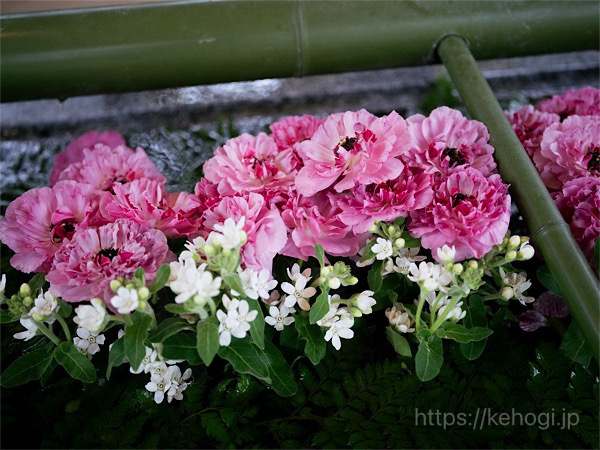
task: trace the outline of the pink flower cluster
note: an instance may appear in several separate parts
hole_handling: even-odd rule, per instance
[[[510,215],[510,197],[496,170],[487,130],[482,123],[466,119],[459,111],[441,106],[428,116],[417,115],[404,119],[395,112],[379,118],[365,110],[333,114],[323,119],[308,115],[287,117],[269,126],[271,133],[243,134],[224,143],[203,166],[204,178],[197,183],[194,192],[168,193],[165,179],[142,148],[130,149],[119,132],[89,132],[75,140],[57,156],[48,187],[30,189],[9,205],[0,223],[0,240],[15,252],[10,264],[24,272],[45,272],[53,294],[73,303],[99,297],[109,304],[111,296],[110,281],[118,277],[130,278],[140,266],[151,282],[159,266],[173,259],[167,239],[206,237],[228,218],[243,220],[248,242],[241,248],[242,268],[271,270],[276,254],[306,259],[314,254],[314,245],[321,244],[328,255],[354,257],[365,244],[375,221],[392,221],[399,217],[406,217],[409,231],[436,255],[442,245],[455,245],[459,259],[482,256],[505,237]]]
[[[588,86],[580,89],[574,89],[539,102],[535,105],[530,104],[506,115],[552,196],[589,262],[593,265],[593,250],[595,242],[600,235],[600,89]]]
[[[353,257],[364,244],[375,221],[392,221],[400,216],[408,218],[408,230],[422,239],[423,246],[434,251],[444,245],[455,245],[461,258],[480,257],[502,240],[507,230],[510,216],[510,198],[498,175],[492,175],[496,168],[487,130],[482,123],[466,119],[459,111],[441,106],[428,116],[417,115],[404,119],[395,112],[379,118],[365,110],[336,113],[321,120],[308,115],[287,117],[271,125],[271,134],[242,135],[227,142],[203,166],[205,178],[197,184],[195,192],[205,209],[200,235],[206,234],[229,216],[251,213],[251,220],[246,216],[246,228],[269,213],[270,231],[266,240],[253,240],[258,234],[246,229],[252,250],[244,250],[243,259],[248,266],[270,267],[255,255],[271,256],[277,253],[303,259],[314,256],[314,245],[320,243],[328,255]],[[254,204],[261,198],[261,216],[245,205]]]

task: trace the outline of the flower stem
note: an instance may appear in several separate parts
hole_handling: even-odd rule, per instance
[[[68,326],[66,322],[63,317],[59,314],[55,312],[54,311],[53,315],[59,323],[61,326],[65,335],[65,337],[67,341],[71,341],[72,337]]]
[[[421,318],[421,314],[424,306],[426,295],[421,290],[419,297],[419,303],[417,309],[415,320],[415,324],[416,332],[418,332],[420,328]]]
[[[56,345],[59,346],[61,342],[53,332],[42,322],[32,319],[32,320],[39,330],[49,339]]]

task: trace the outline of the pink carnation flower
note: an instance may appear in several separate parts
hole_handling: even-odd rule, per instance
[[[553,194],[554,200],[565,220],[569,225],[572,233],[574,237],[579,244],[584,254],[592,266],[594,265],[593,253],[595,242],[600,236],[600,178],[594,177],[581,177],[565,182],[561,191]]]
[[[221,199],[221,196],[218,191],[218,185],[209,181],[205,178],[202,178],[196,185],[194,189],[194,194],[198,199],[200,203],[203,210],[211,209],[214,205],[218,204]]]
[[[99,131],[91,131],[84,134],[70,143],[64,150],[57,154],[54,163],[50,176],[50,184],[53,185],[59,180],[59,174],[71,164],[81,161],[83,158],[83,149],[88,148],[92,148],[97,144],[103,144],[111,148],[127,145],[125,140],[121,134],[115,131],[97,132]]]
[[[331,203],[326,193],[320,193],[312,197],[303,196],[292,192],[288,203],[283,207],[282,216],[285,224],[291,232],[286,245],[280,254],[306,260],[311,256],[315,256],[314,247],[317,243],[321,244],[327,254],[334,256],[355,256],[364,240],[352,232],[352,227],[344,223],[340,218],[341,209]]]
[[[304,195],[311,196],[330,187],[339,192],[353,188],[355,183],[366,184],[381,183],[399,176],[404,166],[398,157],[408,150],[410,141],[405,122],[396,112],[379,118],[363,109],[357,112],[331,114],[316,131],[311,139],[299,143],[296,148],[303,161],[304,167],[300,170],[296,179],[296,189]]]
[[[194,195],[184,192],[177,194],[168,194],[164,185],[157,181],[144,178],[122,185],[117,183],[113,187],[114,195],[107,192],[101,198],[99,208],[101,216],[110,221],[114,221],[119,218],[126,218],[140,224],[163,231],[169,237],[183,237],[196,232],[200,224],[200,213],[201,203]]]
[[[9,204],[4,217],[0,222],[0,240],[15,252],[11,260],[11,265],[20,271],[28,273],[33,272],[47,271],[50,267],[55,253],[60,248],[64,241],[71,239],[74,232],[82,226],[86,226],[96,208],[95,191],[90,185],[68,181],[62,181],[51,187],[34,188],[26,192]]]
[[[136,270],[141,267],[145,272],[147,282],[151,283],[160,265],[172,257],[167,244],[167,239],[161,231],[148,228],[125,219],[118,219],[117,221],[99,227],[79,230],[74,234],[72,240],[65,243],[55,255],[54,262],[51,269],[45,277],[50,284],[50,293],[70,302],[85,301],[95,297],[102,298],[110,308],[110,299],[114,294],[110,287],[110,281],[118,277],[132,279]]]
[[[596,116],[600,115],[600,89],[591,86],[587,86],[579,89],[571,89],[562,94],[556,95],[548,99],[538,102],[536,109],[547,112],[554,113],[560,115],[563,119],[572,115],[589,116],[591,115]]]
[[[456,247],[456,262],[472,257],[480,258],[502,241],[508,229],[511,212],[511,199],[507,192],[508,186],[503,183],[499,175],[484,176],[472,167],[451,172],[448,178],[438,183],[435,189],[433,203],[423,209],[411,212],[411,220],[408,224],[408,229],[411,234],[421,238],[421,245],[431,250],[433,255],[437,258],[437,250],[444,245]]]
[[[288,116],[276,122],[272,123],[269,127],[272,133],[272,136],[280,149],[292,148],[298,143],[312,138],[316,130],[325,120],[308,114],[299,116]]]
[[[103,144],[97,144],[92,148],[83,148],[83,157],[80,161],[71,164],[59,174],[59,180],[72,180],[92,184],[98,191],[110,191],[115,184],[129,183],[135,179],[148,178],[163,183],[167,182],[165,177],[161,174],[142,148],[138,147],[135,151],[125,146],[120,146],[112,148]]]
[[[431,176],[421,171],[414,173],[406,168],[398,178],[377,184],[363,185],[357,185],[352,193],[335,195],[332,199],[340,209],[338,216],[341,221],[353,227],[354,233],[358,234],[366,232],[374,225],[375,221],[392,221],[399,217],[405,217],[412,211],[426,207],[431,202],[433,195]]]
[[[512,113],[505,112],[508,119],[511,124],[513,129],[530,157],[534,154],[540,152],[540,145],[544,130],[553,123],[560,121],[560,116],[554,113],[537,110],[531,105],[528,105]]]
[[[217,149],[212,157],[204,163],[203,169],[205,178],[209,181],[218,185],[218,190],[221,195],[230,195],[238,193],[285,188],[292,185],[296,172],[296,164],[293,149],[279,150],[275,141],[265,133],[260,133],[256,136],[245,133],[228,141],[225,145]]]
[[[247,243],[241,248],[242,264],[245,268],[251,268],[256,271],[266,269],[271,273],[273,260],[276,255],[284,247],[287,237],[287,231],[280,214],[276,209],[269,209],[263,195],[256,193],[249,193],[239,196],[225,197],[212,209],[204,213],[204,228],[201,232],[206,235],[215,229],[215,225],[224,223],[227,218],[232,218],[237,224],[242,217],[246,219],[243,228],[247,235]]]
[[[420,168],[428,173],[438,173],[447,174],[450,169],[461,166],[475,168],[485,176],[496,171],[496,165],[492,156],[494,149],[489,143],[489,132],[483,123],[475,120],[470,120],[463,116],[461,112],[444,106],[434,109],[428,117],[418,114],[412,116],[407,119],[408,127],[412,142],[412,149],[403,156],[403,161],[412,168]]]
[[[562,123],[555,123],[549,126],[544,132],[541,144],[541,151],[539,156],[534,155],[534,162],[542,179],[548,188],[555,189],[560,189],[563,183],[571,179],[586,176],[600,177],[600,116],[575,116],[567,117]]]

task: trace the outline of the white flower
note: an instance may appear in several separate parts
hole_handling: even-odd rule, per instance
[[[449,284],[452,280],[451,275],[447,272],[445,268],[437,264],[421,262],[418,267],[415,263],[410,263],[409,270],[410,274],[408,276],[409,280],[418,283],[422,290],[429,292],[443,288]]]
[[[256,281],[255,289],[257,292],[259,297],[265,300],[269,298],[270,292],[276,287],[278,283],[276,279],[269,280],[270,276],[269,269],[263,268],[258,274]]]
[[[289,268],[286,270],[289,277],[291,281],[295,281],[301,276],[305,277],[309,281],[311,277],[311,269],[307,267],[304,271],[300,272],[300,268],[298,264],[294,263],[291,269],[291,272]]]
[[[535,251],[533,247],[527,242],[524,242],[520,247],[517,253],[517,259],[522,261],[531,259],[534,255]]]
[[[372,306],[376,305],[376,300],[373,298],[374,292],[369,290],[365,290],[357,296],[355,300],[357,308],[364,314],[372,314]]]
[[[183,400],[182,392],[191,384],[186,381],[192,376],[192,372],[189,367],[182,375],[179,367],[175,365],[169,367],[168,371],[168,375],[170,379],[171,385],[167,392],[167,399],[169,403],[174,399],[177,400]]]
[[[448,314],[444,320],[451,320],[455,322],[465,317],[466,315],[466,309],[464,312],[461,307],[464,302],[458,302]],[[438,316],[441,316],[450,304],[443,304],[438,310]]]
[[[31,309],[29,314],[36,320],[44,320],[56,310],[58,306],[58,303],[55,297],[49,292],[45,292],[41,291],[34,303],[35,306]],[[52,323],[56,319],[52,318],[47,323]]]
[[[221,233],[215,233],[215,241],[220,244],[223,249],[233,249],[238,248],[245,244],[247,239],[247,235],[243,228],[245,222],[245,218],[243,215],[237,224],[231,218],[227,218],[223,224],[215,224],[214,229]]]
[[[317,322],[317,325],[328,328],[325,335],[325,341],[331,341],[335,349],[338,350],[341,348],[341,342],[340,338],[350,339],[354,336],[354,332],[350,329],[354,323],[354,317],[344,308],[337,309],[335,306],[332,306],[324,318]]]
[[[16,339],[22,339],[26,342],[35,336],[38,329],[37,325],[33,321],[31,318],[25,317],[20,319],[21,325],[26,328],[26,331],[14,334],[13,337]]]
[[[259,295],[257,288],[258,280],[258,275],[252,268],[247,268],[243,270],[238,266],[238,272],[244,292],[243,293],[239,293],[234,290],[231,290],[232,295],[236,295],[237,296],[245,294],[248,297],[252,299],[258,299]]]
[[[393,328],[401,333],[411,333],[415,331],[414,322],[409,314],[403,310],[400,306],[395,305],[385,310],[385,314],[388,319],[390,324]]]
[[[150,382],[145,385],[145,388],[150,392],[154,392],[154,401],[159,405],[164,399],[165,393],[169,391],[172,382],[170,376],[166,376],[167,374],[166,364],[164,372],[165,373],[159,374],[152,373]]]
[[[415,248],[404,248],[399,251],[399,256],[395,260],[395,264],[393,268],[395,272],[407,275],[409,274],[409,268],[411,263],[418,262],[425,260],[427,258],[424,256],[419,256],[418,253],[420,250],[420,246]]]
[[[158,352],[154,349],[149,347],[145,347],[145,352],[146,352],[145,356],[137,369],[132,368],[134,367],[130,367],[130,372],[134,374],[138,374],[142,372],[147,373],[153,368],[152,364],[156,362],[159,357]]]
[[[78,306],[75,310],[76,316],[73,320],[76,324],[91,331],[98,331],[102,329],[106,314],[104,303],[99,298],[95,298],[90,301],[91,305],[84,305]]]
[[[116,295],[111,298],[110,302],[117,310],[121,314],[126,314],[130,313],[134,311],[138,308],[139,304],[139,299],[137,290],[133,289],[129,289],[123,286],[118,288]]]
[[[437,254],[439,259],[445,264],[453,263],[455,258],[456,252],[455,246],[450,247],[446,244],[442,247],[437,249]]]
[[[175,302],[181,304],[192,298],[195,303],[203,306],[213,298],[219,294],[221,285],[221,277],[215,277],[214,280],[211,272],[204,270],[207,264],[202,264],[198,268],[192,259],[186,259],[176,274],[176,279],[170,283],[171,290],[176,293]]]
[[[219,321],[219,326],[218,330],[219,334],[219,344],[222,346],[227,346],[231,343],[232,331],[239,326],[239,322],[236,320],[238,315],[236,310],[231,310],[226,313],[221,310],[216,310],[216,316]]]
[[[296,303],[302,309],[306,311],[310,310],[310,305],[308,300],[316,294],[316,289],[313,287],[306,287],[308,279],[301,275],[295,280],[295,285],[284,281],[281,285],[281,288],[287,295],[285,299],[285,305],[289,308],[293,307]]]
[[[250,323],[257,317],[258,311],[254,310],[250,311],[248,302],[245,300],[240,300],[236,310],[229,310],[228,315],[233,319],[231,323],[234,324],[230,329],[231,335],[237,338],[244,338],[250,329]]]
[[[522,304],[525,305],[534,301],[535,299],[532,297],[525,296],[524,292],[533,284],[527,279],[527,272],[519,272],[521,273],[513,272],[507,273],[500,267],[500,274],[503,282],[505,286],[512,288],[514,297]]]
[[[73,341],[78,350],[83,354],[87,354],[92,355],[96,353],[100,350],[100,345],[104,344],[105,340],[105,336],[96,332],[91,332],[86,328],[78,327],[77,331],[77,337],[73,337]]]
[[[376,254],[376,259],[383,260],[391,256],[392,256],[394,247],[393,248],[393,243],[389,240],[379,237],[378,236],[376,244],[371,247],[372,252]]]
[[[2,274],[1,278],[0,279],[0,295],[3,295],[5,290],[6,284],[6,274]]]
[[[265,322],[270,325],[274,327],[277,331],[282,331],[284,327],[289,325],[296,321],[294,317],[289,315],[293,308],[291,310],[284,304],[282,304],[278,307],[274,305],[270,306],[269,311],[269,316],[265,316]]]

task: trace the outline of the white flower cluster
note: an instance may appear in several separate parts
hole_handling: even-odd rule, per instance
[[[166,395],[169,404],[173,399],[182,400],[184,391],[191,383],[189,380],[192,374],[191,368],[186,369],[182,374],[180,368],[176,364],[182,361],[166,360],[161,356],[161,344],[153,344],[153,348],[146,347],[146,354],[142,362],[139,367],[135,369],[131,367],[130,372],[135,374],[144,373],[150,374],[150,380],[145,386],[146,390],[154,394],[154,401],[158,404],[162,403]]]
[[[255,310],[250,311],[248,302],[245,300],[239,300],[235,298],[230,299],[225,293],[222,298],[223,305],[227,312],[217,309],[216,316],[219,321],[219,344],[222,346],[228,346],[231,342],[232,336],[238,338],[243,339],[247,334],[250,329],[250,323],[257,317],[258,312]]]
[[[50,325],[55,322],[56,318],[53,313],[58,310],[58,303],[56,298],[49,292],[40,291],[39,295],[33,300],[33,306],[28,313],[20,318],[20,323],[25,329],[25,331],[14,334],[13,337],[17,339],[22,339],[25,341],[32,339],[38,332],[39,328],[36,322]]]

